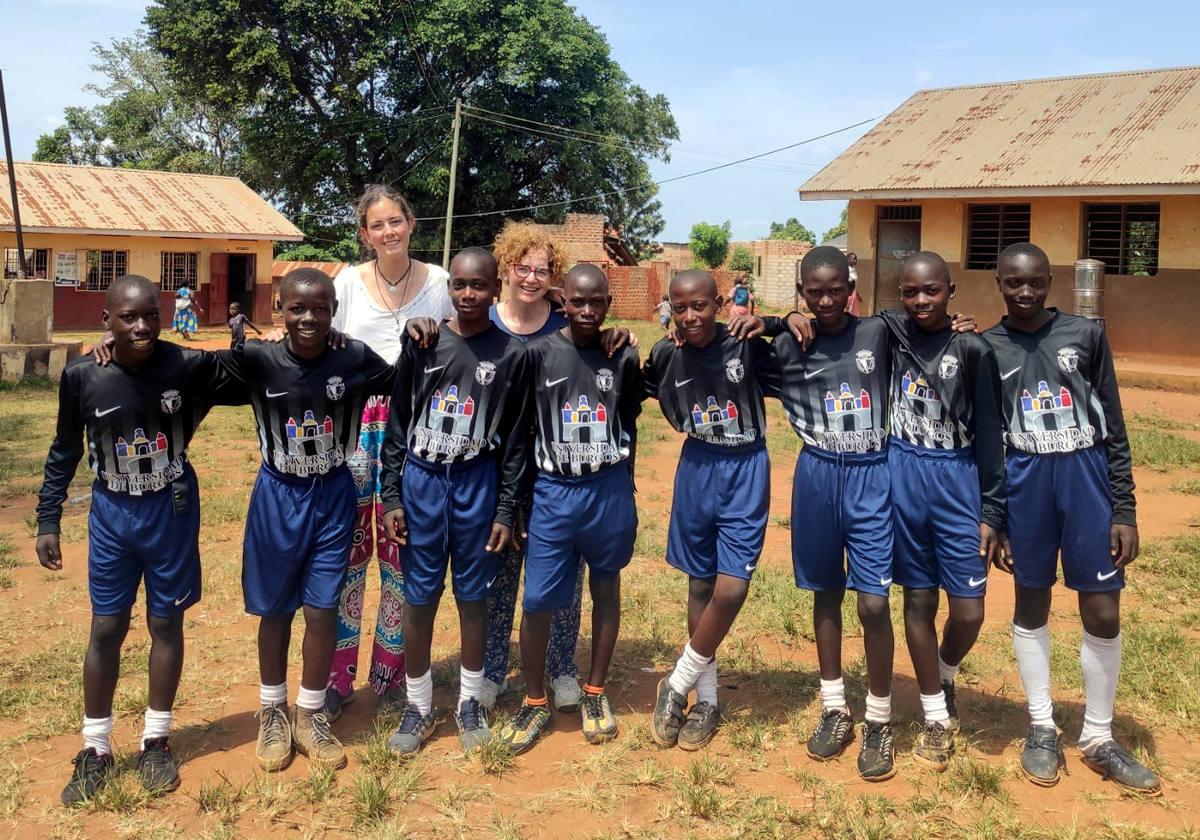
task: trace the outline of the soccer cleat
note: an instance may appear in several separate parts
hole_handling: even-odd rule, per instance
[[[478,698],[477,698],[481,706],[488,710],[493,710],[500,696],[507,692],[510,683],[506,677],[498,684],[485,677],[482,682]]]
[[[293,735],[286,705],[280,704],[269,704],[261,707],[258,713],[260,723],[255,755],[260,766],[267,772],[274,772],[286,768],[291,762],[293,755]]]
[[[891,723],[882,723],[867,721],[863,725],[862,741],[857,763],[860,777],[868,782],[881,782],[891,778],[895,774],[893,733]]]
[[[958,734],[960,725],[956,703],[956,687],[954,683],[949,681],[942,681],[941,686],[950,720],[946,726],[952,736]]]
[[[1044,787],[1053,786],[1059,781],[1060,769],[1065,763],[1059,731],[1056,726],[1045,726],[1031,725],[1028,731],[1021,757],[1021,771],[1031,782]]]
[[[658,684],[656,704],[652,716],[652,739],[661,747],[671,747],[676,745],[681,729],[685,722],[684,710],[687,702],[686,696],[679,694],[670,687],[668,678],[663,677]]]
[[[710,742],[715,735],[720,717],[718,707],[714,704],[702,701],[695,704],[689,709],[686,719],[678,734],[678,746],[682,749],[690,751],[699,750]]]
[[[954,749],[954,735],[947,726],[941,722],[928,722],[918,736],[914,749],[914,759],[939,772],[945,771],[948,766],[951,755]]]
[[[1106,780],[1110,779],[1126,790],[1153,797],[1162,795],[1161,783],[1156,774],[1136,760],[1133,756],[1115,742],[1110,740],[1082,755],[1083,763],[1098,773]]]
[[[296,751],[308,758],[310,762],[323,767],[336,770],[346,766],[347,759],[343,745],[332,733],[330,722],[323,709],[314,711],[298,707],[293,707],[293,739]]]
[[[825,709],[816,729],[807,740],[807,752],[810,757],[819,761],[828,761],[839,756],[854,739],[854,723],[849,713],[843,709]]]
[[[143,787],[148,793],[157,794],[173,791],[179,787],[180,781],[177,766],[172,754],[167,737],[160,737],[145,741],[137,759],[137,766]]]
[[[502,741],[507,744],[513,753],[519,755],[530,749],[539,738],[550,731],[552,724],[552,716],[548,705],[535,706],[524,702],[515,717],[502,728],[499,736]]]
[[[329,686],[326,691],[325,702],[323,710],[330,723],[336,721],[340,716],[346,706],[353,702],[355,695],[352,693],[345,696],[341,695],[335,687]]]
[[[550,688],[555,710],[566,713],[574,712],[579,708],[583,693],[578,680],[575,676],[563,675],[551,680]]]
[[[598,695],[590,694],[584,694],[581,701],[580,710],[582,722],[582,731],[586,741],[590,744],[599,744],[614,739],[617,734],[617,722],[612,712],[607,696],[602,693]]]
[[[455,719],[459,733],[460,744],[464,750],[469,752],[481,748],[491,740],[492,734],[487,721],[486,711],[480,702],[473,697],[461,704],[455,715]]]
[[[74,767],[71,778],[61,793],[61,802],[68,807],[78,806],[92,798],[109,779],[114,770],[114,760],[110,754],[98,754],[94,748],[89,748],[80,751],[72,761]]]
[[[427,714],[422,715],[417,707],[413,704],[409,704],[405,707],[403,715],[396,732],[391,735],[387,743],[390,750],[402,755],[415,754],[432,735],[437,725],[436,715],[433,709]]]

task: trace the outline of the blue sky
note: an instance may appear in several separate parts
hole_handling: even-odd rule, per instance
[[[654,164],[656,178],[675,176],[812,137],[873,117],[882,117],[918,89],[992,81],[1197,64],[1200,5],[1194,2],[1053,2],[953,3],[866,1],[842,4],[779,0],[735,3],[700,0],[578,0],[574,5],[606,34],[614,56],[634,80],[650,91],[667,95],[682,134],[670,164]],[[132,32],[139,25],[146,3],[136,0],[5,0],[6,48],[0,62],[5,72],[15,156],[28,160],[37,136],[59,124],[64,106],[91,102],[81,88],[91,80],[89,44]],[[795,216],[819,234],[836,222],[841,202],[799,202],[795,188],[867,130],[868,125],[750,164],[662,186],[660,195],[667,224],[663,240],[684,241],[693,222],[731,220],[736,239],[764,236],[771,221]]]

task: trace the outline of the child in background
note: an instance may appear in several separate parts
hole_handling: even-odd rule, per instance
[[[667,294],[664,294],[661,301],[655,308],[659,318],[661,328],[664,332],[668,331],[672,317],[672,307]]]
[[[245,342],[245,332],[248,327],[258,335],[262,335],[261,331],[249,320],[247,316],[240,312],[240,305],[236,302],[231,302],[228,308],[228,323],[231,333],[231,349]]]

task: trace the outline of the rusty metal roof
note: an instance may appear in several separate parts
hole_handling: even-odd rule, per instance
[[[292,271],[303,268],[313,268],[323,272],[331,278],[335,278],[349,263],[343,262],[299,261],[274,260],[272,264],[272,278],[281,278]]]
[[[919,91],[798,189],[802,199],[931,196],[1129,194],[1172,192],[1200,193],[1200,67],[1067,77]]]
[[[117,168],[26,162],[14,162],[23,228],[32,233],[65,232],[117,235],[301,241],[304,234],[267,202],[237,178]],[[0,231],[15,229],[7,181],[7,166],[0,164]]]

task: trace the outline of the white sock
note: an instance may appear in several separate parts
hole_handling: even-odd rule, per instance
[[[703,670],[707,667],[709,660],[696,653],[691,647],[689,642],[685,647],[672,672],[668,677],[668,683],[671,689],[684,696],[688,695],[695,686]]]
[[[478,701],[481,693],[485,670],[471,671],[460,665],[460,686],[459,707],[472,698]]]
[[[433,692],[432,671],[428,669],[423,675],[417,676],[407,675],[407,701],[419,710],[422,715],[428,715],[432,710],[432,696]]]
[[[111,715],[104,718],[83,718],[82,735],[85,749],[94,748],[98,755],[111,754],[111,734],[113,726],[113,719]]]
[[[286,680],[282,684],[272,686],[260,683],[260,704],[264,706],[271,705],[283,705],[287,703],[288,687]]]
[[[169,736],[173,718],[173,711],[157,711],[148,707],[145,712],[144,719],[144,727],[142,735],[142,743],[152,739]]]
[[[949,715],[945,700],[945,694],[940,690],[930,695],[921,694],[920,698],[926,724],[938,722],[945,724],[949,723]]]
[[[838,709],[848,712],[848,708],[845,697],[845,691],[844,678],[840,677],[834,680],[820,679],[820,692],[824,711]]]
[[[1048,626],[1032,629],[1023,628],[1013,623],[1014,648],[1018,669],[1026,696],[1031,723],[1036,726],[1054,726],[1053,711],[1050,688],[1050,643]]]
[[[869,690],[866,699],[865,719],[870,722],[881,723],[888,723],[891,719],[891,694],[884,697],[876,697]]]
[[[1079,744],[1080,749],[1086,752],[1112,739],[1112,725],[1115,697],[1122,659],[1122,637],[1119,633],[1115,638],[1107,639],[1091,635],[1084,630],[1082,639],[1080,657],[1085,695],[1085,709]]]
[[[321,710],[324,706],[326,693],[326,689],[307,689],[302,684],[299,688],[295,703],[297,707],[312,712]]]
[[[718,671],[717,662],[715,656],[700,674],[695,686],[697,703],[705,702],[714,706],[718,706]]]
[[[939,652],[938,658],[939,676],[941,682],[946,682],[954,684],[960,665],[949,665],[943,661]]]

